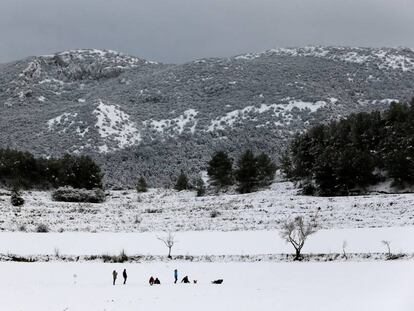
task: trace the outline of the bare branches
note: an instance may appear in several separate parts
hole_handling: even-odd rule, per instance
[[[175,242],[175,237],[170,231],[167,236],[163,237],[158,237],[157,235],[157,239],[163,242],[168,249],[168,258],[172,258],[171,255],[171,250],[174,245],[176,241]]]
[[[387,255],[390,259],[391,256],[391,252],[390,247],[391,242],[387,240],[383,240],[380,242],[386,246],[387,250]]]
[[[308,236],[318,231],[318,226],[316,220],[316,216],[313,221],[305,222],[302,216],[298,216],[293,220],[286,220],[286,222],[282,224],[282,227],[280,233],[281,237],[287,241],[287,242],[291,243],[294,248],[296,253],[295,260],[300,260],[301,256],[300,253]]]
[[[344,240],[342,245],[343,257],[347,260],[348,258],[346,253],[346,249],[348,245],[347,241],[345,240]]]

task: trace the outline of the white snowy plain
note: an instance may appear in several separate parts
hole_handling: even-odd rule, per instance
[[[167,233],[159,232],[133,233],[85,233],[75,232],[53,233],[37,233],[4,232],[0,234],[0,253],[22,255],[53,255],[56,249],[63,255],[102,255],[107,254],[118,255],[122,249],[129,255],[167,255],[167,247],[156,237],[164,237]],[[196,231],[176,232],[175,237],[175,244],[172,249],[172,255],[190,255],[194,256],[211,255],[251,255],[270,254],[293,253],[293,247],[280,237],[279,230],[269,231],[235,231],[231,232],[209,231]],[[346,252],[353,253],[387,252],[382,240],[389,241],[392,253],[414,253],[414,227],[410,227],[370,228],[336,229],[321,230],[309,237],[303,249],[303,253],[342,253],[343,241],[347,242]]]
[[[414,307],[414,297],[412,293],[412,281],[414,277],[414,264],[410,261],[387,262],[293,263],[175,263],[123,264],[83,263],[0,263],[0,273],[2,277],[0,301],[0,309],[10,311],[69,311],[86,310],[90,311],[175,310],[213,310],[217,311],[226,310],[257,310],[360,311],[412,311]],[[120,273],[125,267],[128,272],[128,282],[123,286],[120,277],[116,286],[112,285],[112,270],[116,269]],[[173,284],[173,269],[178,269],[180,278],[187,274],[191,280],[197,279],[198,284]],[[162,284],[157,286],[148,286],[147,279],[152,275],[159,277]],[[209,281],[222,277],[225,282],[221,285],[213,285]]]

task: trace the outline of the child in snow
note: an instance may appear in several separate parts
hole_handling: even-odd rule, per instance
[[[155,281],[152,275],[149,280],[149,284],[152,286],[153,285]]]
[[[161,284],[159,279],[157,278],[154,280],[154,284],[160,285]]]
[[[112,274],[113,278],[113,285],[115,285],[117,277],[118,274],[116,270],[113,270]]]
[[[127,273],[125,268],[123,271],[123,277],[124,281],[123,284],[126,284],[127,278]]]

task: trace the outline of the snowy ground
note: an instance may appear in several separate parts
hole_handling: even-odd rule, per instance
[[[410,261],[392,262],[344,263],[187,263],[115,264],[87,263],[0,263],[0,273],[2,277],[0,302],[1,310],[14,311],[26,310],[31,311],[68,311],[85,310],[92,311],[167,310],[171,311],[236,310],[262,310],[353,311],[373,310],[378,311],[411,311],[414,307],[414,297],[412,293],[412,281],[414,277],[414,264]],[[127,285],[111,285],[111,273],[114,268],[120,273],[125,267],[130,275]],[[172,272],[176,267],[181,276],[188,275],[190,279],[198,279],[198,284],[172,284]],[[146,282],[151,275],[158,276],[163,284],[150,287]],[[212,285],[209,281],[222,277],[225,282],[221,285]]]
[[[296,195],[296,190],[290,182],[273,184],[271,189],[244,195],[231,195],[209,196],[197,198],[194,192],[180,192],[162,189],[152,189],[147,193],[137,195],[136,191],[111,191],[107,201],[103,204],[84,204],[52,202],[49,192],[25,192],[26,205],[17,208],[10,206],[10,197],[0,190],[0,231],[34,231],[37,225],[45,224],[53,231],[121,232],[172,231],[191,231],[214,230],[220,231],[241,230],[270,230],[280,228],[280,224],[288,217],[299,215],[311,216],[318,212],[318,217],[323,228],[357,228],[401,226],[414,225],[414,194],[386,194],[345,197],[322,198]]]
[[[326,198],[298,196],[291,183],[276,183],[271,189],[252,194],[211,196],[196,198],[194,193],[155,189],[139,196],[133,191],[111,191],[105,204],[77,204],[52,202],[48,192],[25,193],[26,204],[18,208],[11,206],[5,191],[0,191],[0,253],[24,256],[39,255],[54,255],[57,251],[62,255],[118,255],[122,249],[129,255],[167,255],[167,249],[156,237],[165,235],[167,231],[174,232],[176,243],[173,248],[172,255],[206,256],[219,255],[264,255],[292,253],[292,247],[280,238],[279,229],[282,222],[300,215],[311,217],[317,213],[317,219],[323,229],[311,236],[304,246],[303,253],[341,253],[343,241],[347,241],[347,253],[386,253],[382,240],[390,241],[392,253],[414,253],[414,194],[378,195]],[[30,263],[0,262],[1,285],[0,310],[15,311],[76,311],[147,310],[239,310],[376,311],[414,311],[414,297],[412,293],[412,281],[414,277],[414,261],[410,255],[406,260],[358,262],[293,262],[285,263],[272,261],[256,262],[217,262],[159,261],[140,263],[117,264],[94,262],[65,263],[61,262]],[[116,268],[120,272],[126,267],[130,277],[127,285],[111,286],[111,271]],[[172,271],[176,268],[199,283],[190,285],[172,284]],[[163,285],[155,287],[148,286],[147,281],[150,275],[159,276]],[[50,233],[33,233],[38,224],[48,225]],[[224,284],[220,286],[211,285],[210,280],[224,278]]]
[[[157,239],[157,236],[164,237],[167,233],[75,233],[36,233],[4,232],[0,235],[0,254],[13,254],[25,256],[30,255],[54,255],[56,249],[63,255],[102,255],[106,254],[117,255],[123,250],[129,255],[167,255],[167,249],[163,243]],[[172,255],[188,255],[192,256],[215,255],[249,255],[270,254],[293,253],[293,247],[281,238],[278,231],[238,231],[228,232],[206,231],[186,232],[175,233],[176,242],[172,250]],[[385,240],[389,241],[392,253],[414,253],[414,227],[393,227],[391,228],[338,229],[322,230],[309,237],[303,249],[303,253],[325,254],[342,252],[343,241],[347,241],[346,252],[351,253],[369,253],[386,252],[386,248],[381,241]]]

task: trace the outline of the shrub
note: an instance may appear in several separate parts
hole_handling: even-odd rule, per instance
[[[148,186],[146,181],[144,177],[141,176],[139,180],[138,181],[136,188],[137,192],[139,193],[143,192],[147,192],[148,190]]]
[[[81,189],[75,189],[71,187],[61,187],[53,192],[52,197],[54,201],[69,202],[74,202],[97,203],[101,203],[105,201],[105,194],[102,189],[96,188],[91,190]]]
[[[10,201],[13,206],[20,206],[24,205],[25,201],[24,200],[20,194],[19,192],[13,192],[11,196],[11,200]]]
[[[188,179],[186,175],[182,170],[179,176],[178,175],[177,181],[174,187],[174,189],[178,191],[187,190],[189,189]]]
[[[212,218],[216,218],[216,217],[220,216],[220,212],[216,210],[212,210],[210,213],[210,217]]]
[[[39,224],[36,228],[36,232],[41,233],[45,233],[49,232],[49,229],[47,225],[43,224]]]

